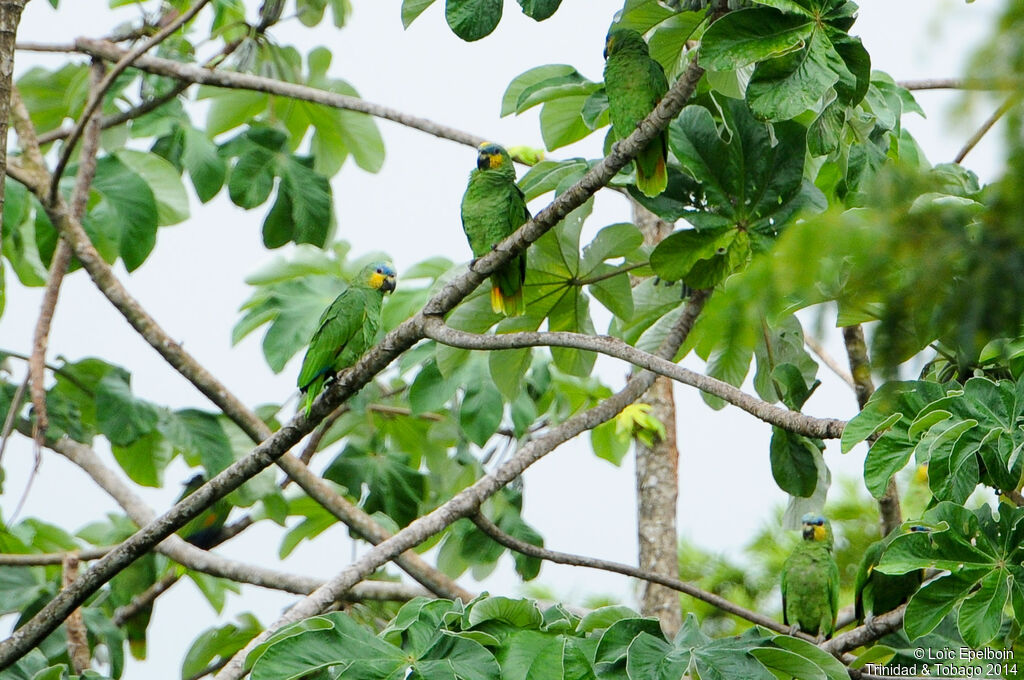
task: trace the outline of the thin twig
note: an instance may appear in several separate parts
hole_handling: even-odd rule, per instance
[[[179,15],[150,38],[123,54],[93,91],[75,127],[67,138],[51,177],[50,186],[50,202],[55,201],[59,188],[59,183],[76,145],[84,132],[85,127],[99,108],[106,93],[122,73],[141,55],[162,42],[195,16],[211,0],[196,0],[195,4],[187,11]]]
[[[836,375],[852,388],[855,388],[853,377],[850,374],[839,362],[836,358],[831,355],[818,340],[818,339],[805,330],[804,335],[804,340],[807,347]]]
[[[961,163],[966,156],[980,141],[984,136],[996,123],[1004,115],[1014,106],[1020,101],[1020,95],[1015,93],[1009,97],[1003,104],[999,106],[996,110],[968,140],[963,147],[957,154],[953,161],[957,164]]]
[[[740,606],[720,596],[678,579],[656,573],[649,572],[626,564],[584,556],[550,550],[524,542],[504,532],[490,520],[478,512],[469,518],[485,533],[500,544],[512,550],[535,558],[566,565],[584,567],[617,573],[664,586],[695,598],[752,623],[783,634],[789,634],[789,627],[771,618]],[[801,632],[797,636],[808,641],[815,642],[816,638]]]
[[[0,566],[49,566],[63,564],[68,555],[73,555],[80,561],[86,561],[98,559],[108,553],[113,547],[98,547],[57,553],[34,553],[18,554],[6,553],[0,554]]]
[[[0,436],[0,460],[1,462],[5,451],[7,443],[15,425],[17,414],[21,407],[23,398],[29,382],[29,376],[27,372],[25,378],[16,390],[10,403],[9,407]]]

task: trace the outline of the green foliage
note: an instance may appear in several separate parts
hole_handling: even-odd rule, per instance
[[[460,38],[467,41],[475,41],[487,36],[496,28],[502,16],[503,0],[445,0],[445,17],[450,28]],[[541,21],[550,17],[559,7],[561,0],[517,0],[524,14],[537,21]],[[402,0],[401,15],[403,26],[406,28],[436,0]]]
[[[972,512],[955,503],[943,501],[923,514],[921,523],[930,529],[925,532],[911,532],[896,537],[883,554],[878,569],[886,573],[904,573],[916,568],[932,568],[949,572],[925,583],[907,605],[904,628],[910,639],[929,633],[957,606],[957,628],[966,643],[976,649],[991,642],[1000,632],[1006,607],[1012,607],[1014,621],[1024,617],[1024,574],[1021,551],[1023,509],[1001,504],[997,517],[986,505]]]
[[[467,604],[419,598],[406,604],[387,628],[376,636],[339,612],[297,623],[251,654],[253,680],[265,678],[295,678],[326,669],[368,679],[410,675],[425,678],[457,677],[478,679],[535,677],[542,672],[548,677],[623,677],[672,678],[693,667],[703,676],[774,678],[773,671],[784,671],[796,678],[846,678],[845,669],[833,658],[803,641],[751,631],[740,637],[714,640],[702,634],[691,616],[673,642],[665,639],[656,620],[640,618],[624,607],[598,610],[581,619],[557,605],[542,611],[533,601],[483,596]]]
[[[809,0],[805,2],[773,2],[760,7],[731,12],[712,24],[703,35],[699,52],[699,64],[712,71],[732,71],[754,65],[746,91],[746,99],[756,117],[773,121],[790,120],[810,108],[830,91],[844,104],[855,105],[864,97],[868,86],[870,59],[859,39],[848,34],[858,6],[846,0]]]
[[[1024,433],[1019,426],[1024,419],[1024,382],[1008,380],[995,381],[978,376],[961,385],[955,381],[943,384],[927,381],[889,382],[876,392],[860,414],[853,419],[843,434],[843,451],[876,434],[865,462],[865,484],[876,497],[880,497],[890,476],[903,467],[913,454],[919,464],[928,464],[930,488],[936,499],[964,504],[979,482],[998,490],[1009,491],[1018,489],[1024,464],[1019,452],[1024,445]]]

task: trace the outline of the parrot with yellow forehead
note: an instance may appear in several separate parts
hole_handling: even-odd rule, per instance
[[[372,344],[380,327],[383,295],[395,290],[395,271],[391,264],[380,262],[366,266],[323,313],[314,332],[302,364],[297,382],[299,388],[305,395],[304,407],[307,415],[315,398],[338,372],[355,363]]]
[[[823,516],[809,512],[802,517],[802,539],[784,564],[781,576],[781,586],[783,605],[783,622],[790,626],[793,633],[800,631],[823,640],[831,637],[834,633],[838,607],[839,581],[838,567],[832,554],[833,539],[830,525]]]
[[[648,116],[668,90],[668,83],[662,66],[649,55],[648,46],[639,32],[631,29],[619,28],[613,25],[606,38],[604,78],[613,135],[620,140],[627,138],[642,120]],[[667,164],[668,144],[668,131],[663,131],[641,150],[634,159],[636,171],[636,186],[647,197],[656,197],[666,189],[668,180]]]
[[[509,154],[501,145],[485,143],[478,147],[477,168],[471,171],[461,205],[462,224],[474,257],[478,258],[488,253],[501,241],[513,233],[530,218],[524,195],[516,183],[516,172]],[[491,307],[495,313],[507,316],[517,316],[526,313],[523,289],[526,273],[526,253],[521,253],[491,273]]]

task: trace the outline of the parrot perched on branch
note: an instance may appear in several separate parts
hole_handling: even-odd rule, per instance
[[[516,183],[516,173],[509,153],[498,144],[484,143],[478,149],[477,168],[472,171],[461,204],[461,215],[464,230],[475,258],[479,258],[489,252],[501,241],[515,231],[530,218],[524,195]],[[516,317],[525,313],[523,289],[526,273],[526,256],[525,252],[513,258],[491,274],[491,304],[493,312]]]
[[[383,294],[395,291],[395,271],[389,263],[374,263],[364,268],[353,281],[332,303],[321,316],[303,361],[297,383],[299,388],[305,395],[305,410],[308,416],[315,397],[324,389],[325,384],[343,369],[354,364],[373,343],[380,325]]]
[[[634,132],[638,125],[655,107],[668,90],[668,83],[662,66],[650,57],[647,44],[637,31],[613,26],[606,38],[604,78],[613,135],[621,141]],[[668,131],[663,131],[635,157],[636,187],[648,197],[659,196],[667,186]]]
[[[916,570],[901,574],[886,574],[876,570],[883,553],[896,537],[903,534],[894,531],[869,546],[862,557],[855,580],[855,613],[858,624],[869,621],[876,616],[892,610],[906,602],[921,585],[923,580],[923,570]],[[928,531],[928,527],[912,526],[909,531],[914,532]]]
[[[784,564],[781,577],[784,623],[791,626],[794,633],[798,630],[823,640],[831,637],[834,632],[838,607],[839,579],[838,567],[832,555],[833,539],[830,524],[820,515],[809,513],[802,517],[802,540]]]
[[[189,543],[201,549],[208,550],[214,547],[220,542],[221,532],[232,507],[228,501],[222,498],[217,501],[204,512],[184,525],[177,533]],[[202,474],[196,474],[185,482],[184,488],[178,502],[195,492],[199,487],[206,483],[206,477]]]

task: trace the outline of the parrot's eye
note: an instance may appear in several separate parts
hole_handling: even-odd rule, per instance
[[[381,268],[377,268],[376,271],[376,273],[381,274],[383,273]]]

